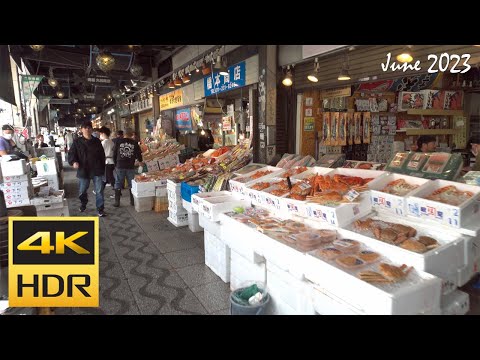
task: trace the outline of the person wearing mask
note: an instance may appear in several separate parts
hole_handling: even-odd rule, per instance
[[[0,156],[12,154],[14,150],[15,144],[13,140],[14,128],[10,125],[7,124],[2,126],[2,134],[0,137]]]
[[[106,159],[105,162],[105,178],[103,183],[103,187],[105,190],[106,183],[111,184],[113,189],[115,184],[115,179],[113,173],[115,167],[113,157],[114,143],[109,137],[111,133],[110,129],[104,126],[99,129],[100,138],[102,145],[104,149]]]
[[[47,145],[44,141],[44,136],[42,134],[38,134],[36,137],[36,142],[34,146],[35,149],[46,147],[48,147],[48,143]]]
[[[106,216],[104,208],[103,178],[105,171],[105,153],[100,140],[92,136],[93,130],[92,121],[85,120],[81,126],[82,136],[73,142],[72,146],[68,154],[68,163],[77,169],[77,177],[79,180],[79,198],[81,202],[80,212],[85,212],[88,201],[87,191],[90,184],[90,180],[92,180],[95,188],[96,202],[96,208],[100,217]]]
[[[133,195],[131,191],[131,182],[135,175],[135,160],[139,160],[139,165],[143,167],[143,160],[140,148],[137,142],[132,139],[133,134],[133,130],[128,127],[125,131],[125,137],[117,140],[115,144],[113,158],[115,166],[116,179],[115,184],[115,199],[114,206],[119,208],[120,204],[121,189],[126,177],[130,195],[130,204],[134,205]]]
[[[436,139],[434,136],[428,135],[421,135],[417,140],[417,152],[425,152],[423,153],[431,152],[435,152],[437,146],[436,143]]]

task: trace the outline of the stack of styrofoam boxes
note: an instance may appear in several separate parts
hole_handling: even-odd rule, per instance
[[[455,291],[447,295],[442,297],[441,303],[442,315],[464,315],[468,312],[470,307],[469,298],[468,294],[459,290],[455,290]]]
[[[13,161],[1,161],[3,180],[2,188],[4,195],[7,208],[30,205],[30,199],[33,195],[33,187],[30,175],[30,171],[24,159]]]
[[[38,177],[45,178],[48,182],[48,186],[58,191],[60,187],[59,180],[58,166],[56,158],[50,158],[46,160],[36,161],[35,165]]]
[[[204,233],[204,241],[205,263],[210,269],[226,283],[230,283],[230,270],[231,266],[230,259],[230,248],[226,244],[220,237],[213,234],[205,230]]]
[[[184,199],[182,199],[182,202],[183,208],[187,211],[188,215],[188,226],[191,232],[199,232],[203,231],[203,227],[200,226],[199,221],[199,216],[198,211],[194,210],[192,206],[192,203],[187,201]]]
[[[169,215],[168,219],[171,223],[177,227],[182,227],[188,225],[188,212],[183,206],[181,195],[181,183],[176,183],[170,180],[167,180],[167,187],[169,206]]]
[[[155,181],[145,182],[137,182],[134,180],[132,180],[132,189],[131,189],[134,200],[134,207],[137,212],[151,211],[153,208],[155,196]]]
[[[167,181],[166,179],[163,179],[155,181],[155,210],[156,212],[160,212],[167,211],[168,209],[168,195],[166,185]],[[160,201],[160,205],[157,205],[156,201]],[[157,206],[159,206],[158,210]]]
[[[58,195],[51,195],[44,197],[36,197],[32,198],[30,203],[36,207],[37,212],[37,216],[69,216],[69,213],[67,201],[64,197],[64,191],[60,190]],[[46,189],[49,189],[48,185]]]

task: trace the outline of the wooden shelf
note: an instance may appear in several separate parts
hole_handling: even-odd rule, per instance
[[[414,115],[435,116],[463,116],[465,111],[461,110],[452,110],[432,109],[408,109],[407,112],[408,115]]]
[[[457,133],[457,129],[406,129],[405,131],[407,136],[416,135],[453,135]]]

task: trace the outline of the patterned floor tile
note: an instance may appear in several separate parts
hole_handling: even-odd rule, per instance
[[[228,308],[230,305],[230,291],[229,286],[221,281],[217,282],[199,286],[192,288],[192,290],[197,297],[209,313]]]
[[[196,286],[203,285],[221,280],[219,277],[204,264],[198,264],[196,265],[190,266],[178,269],[177,268],[177,273],[180,275],[187,285],[191,288]]]
[[[191,249],[167,253],[164,255],[170,263],[174,268],[180,268],[189,266],[197,264],[201,264],[204,263],[204,253],[201,249],[197,248],[193,248]]]

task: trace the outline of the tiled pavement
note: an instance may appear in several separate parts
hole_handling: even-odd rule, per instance
[[[113,200],[109,197],[114,191],[108,186],[105,192],[105,209],[107,216],[100,219],[100,308],[56,308],[56,314],[86,314],[117,315],[121,314],[198,315],[202,314],[225,315],[229,314],[229,287],[204,264],[203,233],[192,233],[187,227],[177,228],[167,221],[168,212],[163,213],[147,212],[137,213],[129,203],[128,192],[124,191],[119,208],[113,207]],[[66,195],[71,216],[96,216],[92,186],[89,191],[89,201],[86,213],[80,213],[77,192],[78,183],[73,169],[67,165],[64,178]]]

